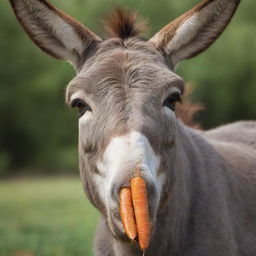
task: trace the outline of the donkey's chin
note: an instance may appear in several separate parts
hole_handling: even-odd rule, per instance
[[[108,221],[108,225],[114,237],[119,240],[127,242],[129,240],[126,234],[125,233],[121,219],[119,211],[119,210],[114,209],[116,210],[110,210],[109,212]]]

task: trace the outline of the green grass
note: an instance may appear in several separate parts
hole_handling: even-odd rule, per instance
[[[24,179],[12,181],[4,181],[0,182],[0,256],[91,256],[93,236],[98,217],[98,214],[85,197],[80,180],[73,178],[61,178],[45,179]]]

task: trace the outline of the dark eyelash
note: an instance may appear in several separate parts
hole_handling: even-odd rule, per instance
[[[71,108],[79,107],[79,104],[85,107],[90,109],[89,105],[84,101],[80,99],[76,99],[74,100],[73,100],[71,104]]]
[[[86,111],[91,111],[91,109],[89,105],[87,103],[80,99],[76,99],[72,101],[71,106],[73,108],[77,108],[78,110],[78,115],[79,119]]]
[[[83,101],[79,99],[76,99],[72,101],[71,104],[71,108],[73,108],[77,107],[78,104],[81,103],[83,104]]]
[[[164,101],[164,105],[167,103],[173,103],[178,102],[182,103],[181,93],[177,92],[174,93],[168,96],[166,100]]]
[[[163,106],[165,106],[172,110],[173,111],[175,111],[176,103],[179,102],[181,103],[181,93],[179,92],[175,92],[173,93],[167,97],[167,99],[163,102]]]

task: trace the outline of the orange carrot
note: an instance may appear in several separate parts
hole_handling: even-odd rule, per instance
[[[143,178],[139,177],[138,177],[131,179],[131,186],[132,198],[135,215],[136,223],[137,225],[139,242],[141,249],[145,252],[149,245],[150,237],[150,222],[149,215],[148,202],[146,184]]]
[[[137,233],[137,229],[135,221],[133,206],[132,202],[132,198],[131,189],[129,188],[122,188],[120,194],[120,213],[121,217],[125,232],[130,239],[133,240],[136,238]]]

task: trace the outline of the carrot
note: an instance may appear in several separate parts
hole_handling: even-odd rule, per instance
[[[136,238],[137,234],[137,229],[135,221],[134,212],[132,202],[132,198],[131,189],[129,188],[122,188],[120,192],[120,213],[121,217],[125,232],[130,239],[133,240]]]
[[[132,198],[135,215],[135,217],[137,225],[139,242],[141,249],[145,252],[149,245],[150,237],[150,222],[149,215],[148,202],[146,184],[143,178],[139,177],[138,177],[131,179],[131,186]]]

